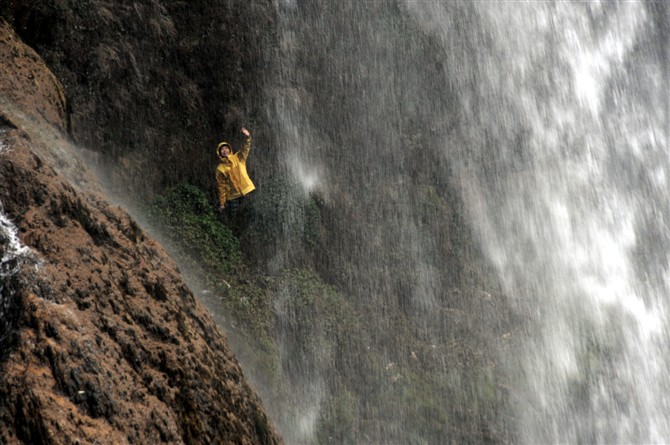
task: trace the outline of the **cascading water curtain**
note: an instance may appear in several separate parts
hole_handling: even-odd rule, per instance
[[[668,190],[669,156],[668,143],[668,13],[664,5],[640,2],[478,2],[469,6],[436,2],[406,2],[410,12],[443,40],[445,56],[462,97],[464,146],[459,171],[473,224],[491,261],[497,266],[506,291],[529,323],[515,336],[522,353],[511,366],[520,370],[514,393],[519,411],[519,434],[525,443],[667,443],[670,439],[670,343],[668,333],[670,278],[668,266],[670,212]],[[471,26],[457,26],[452,20],[466,8]]]

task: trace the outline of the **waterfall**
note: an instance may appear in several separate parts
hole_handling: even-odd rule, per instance
[[[660,2],[624,1],[387,1],[273,0],[276,16],[261,17],[271,37],[243,36],[219,22],[193,39],[168,32],[157,47],[161,55],[207,57],[224,50],[215,65],[193,63],[193,69],[163,67],[189,81],[175,97],[192,111],[209,91],[225,101],[210,121],[230,125],[240,117],[263,120],[254,147],[253,176],[259,188],[250,198],[253,218],[265,223],[252,227],[268,246],[260,259],[262,291],[248,297],[269,298],[271,317],[260,317],[275,337],[262,339],[270,364],[251,358],[246,370],[258,365],[268,409],[288,444],[337,443],[421,444],[446,443],[666,443],[670,441],[670,319],[670,224],[668,128],[670,7]],[[33,279],[22,274],[31,255],[0,205],[0,355],[11,326],[14,281]],[[87,123],[106,122],[101,135],[123,132],[103,145],[127,145],[117,166],[143,170],[138,146],[163,132],[153,116],[141,118],[150,127],[122,126],[127,116],[117,119],[120,105],[151,82],[135,81],[119,98],[108,88],[111,109]],[[39,155],[84,189],[93,187],[56,130],[34,127],[30,137],[38,135],[49,149]],[[248,101],[235,77],[247,75],[243,67],[266,62],[273,66],[252,69],[268,74],[258,85],[265,115],[248,116],[234,105]],[[193,124],[187,119],[184,132],[156,146],[175,152]],[[265,13],[256,1],[246,9],[228,2],[239,16]],[[194,74],[195,68],[215,66],[222,76],[216,83],[209,71]],[[201,42],[225,42],[234,41],[228,54],[224,45],[199,49]],[[161,96],[161,88],[138,95],[139,103]],[[112,84],[102,60],[97,79]],[[0,158],[10,151],[0,127]],[[25,128],[37,125],[8,107]],[[187,8],[169,8],[190,24]],[[187,157],[168,155],[163,162],[170,174],[173,160]],[[174,181],[194,176],[175,167]],[[278,45],[253,49],[253,42],[273,41]],[[199,151],[193,156],[204,169],[207,158]],[[240,310],[255,310],[245,294]],[[142,79],[131,52],[128,65]],[[269,51],[271,56],[258,58],[254,51]],[[182,113],[167,114],[167,123]]]
[[[667,8],[636,2],[556,2],[552,3],[480,2],[472,5],[473,30],[459,35],[452,21],[459,6],[438,2],[406,2],[412,14],[443,41],[446,60],[456,62],[466,41],[471,50],[466,67],[452,67],[452,80],[461,91],[464,118],[461,130],[465,146],[458,166],[472,223],[490,260],[495,264],[507,293],[528,322],[518,339],[519,359],[509,365],[520,372],[515,386],[521,438],[526,443],[666,443],[670,438],[670,399],[668,309],[670,293],[670,273],[668,266],[670,212],[667,182],[670,164],[668,147]]]
[[[386,307],[394,296],[427,341],[439,345],[451,339],[450,324],[440,322],[440,311],[450,310],[450,292],[462,285],[464,273],[447,260],[446,251],[434,248],[447,221],[440,214],[424,224],[418,216],[428,191],[443,199],[449,190],[457,190],[464,214],[520,323],[506,335],[512,348],[497,350],[512,380],[509,395],[517,419],[516,432],[524,443],[658,443],[670,440],[668,302],[670,294],[668,170],[668,9],[663,5],[639,2],[401,2],[305,6],[293,1],[278,2],[282,62],[278,74],[281,81],[271,113],[276,116],[291,172],[307,191],[323,193],[327,204],[366,211],[371,217],[350,220],[357,233],[345,251],[335,244],[329,253],[357,265],[346,277],[355,295]],[[484,314],[478,322],[490,328],[499,321]],[[414,279],[393,280],[398,270],[408,271]],[[358,149],[355,160],[340,150]],[[391,324],[381,316],[381,331]],[[456,380],[444,364],[444,376]],[[465,400],[478,394],[463,390]]]
[[[299,2],[277,1],[279,41],[274,83],[265,113],[277,128],[278,168],[295,183],[292,190],[280,197],[285,227],[306,226],[294,196],[317,197],[322,219],[318,228],[322,244],[314,263],[318,273],[343,296],[340,301],[354,310],[362,326],[337,338],[321,338],[335,322],[354,326],[358,320],[329,320],[326,313],[305,313],[309,305],[296,306],[296,288],[281,289],[272,296],[281,364],[292,380],[291,399],[278,407],[268,405],[288,443],[346,443],[423,444],[506,439],[510,435],[496,416],[506,408],[506,398],[497,392],[501,377],[492,353],[503,334],[502,298],[484,284],[459,219],[459,201],[450,185],[451,160],[441,153],[441,138],[457,125],[456,91],[440,87],[448,78],[437,41],[411,17],[402,2]],[[285,247],[278,250],[277,258],[301,245],[298,239],[287,236]]]

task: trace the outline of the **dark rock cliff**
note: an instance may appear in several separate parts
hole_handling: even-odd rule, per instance
[[[97,192],[95,182],[76,158],[61,130],[67,128],[64,94],[58,82],[34,51],[24,45],[5,22],[0,27],[0,211],[16,226],[20,242],[30,249],[10,271],[2,270],[0,335],[0,443],[60,444],[73,443],[170,443],[273,444],[281,442],[267,418],[259,400],[246,381],[221,332],[184,283],[173,261],[121,208],[110,206]],[[8,243],[0,237],[0,257],[4,259]]]
[[[211,171],[217,159],[212,149],[224,134],[238,133],[241,124],[258,131],[262,119],[255,118],[263,100],[259,78],[267,63],[259,49],[272,45],[274,11],[269,0],[250,2],[245,0],[176,2],[149,0],[123,2],[58,0],[47,2],[15,0],[5,3],[0,2],[0,16],[4,16],[27,45],[36,50],[62,83],[68,100],[67,126],[72,137],[80,144],[114,159],[113,163],[106,166],[110,182],[119,193],[131,193],[143,197],[183,181],[209,188],[213,185]],[[261,143],[266,132],[255,131],[256,141]],[[203,156],[192,156],[199,146]]]

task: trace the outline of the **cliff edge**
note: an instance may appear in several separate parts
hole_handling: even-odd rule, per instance
[[[0,229],[0,420],[0,443],[60,444],[83,443],[109,444],[148,443],[276,444],[282,442],[264,413],[260,400],[246,382],[238,362],[229,351],[226,341],[210,316],[185,285],[176,267],[160,245],[150,239],[123,209],[107,204],[92,176],[76,158],[62,131],[68,127],[65,97],[59,83],[36,54],[18,39],[9,25],[0,21]]]

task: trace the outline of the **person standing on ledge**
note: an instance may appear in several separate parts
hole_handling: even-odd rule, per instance
[[[219,199],[219,208],[222,212],[226,208],[228,215],[232,220],[236,215],[244,196],[253,191],[255,187],[248,175],[246,165],[246,161],[250,152],[251,144],[251,136],[249,131],[244,127],[240,130],[246,138],[244,147],[236,153],[232,153],[232,148],[228,142],[220,142],[217,147],[217,152],[220,162],[216,170],[216,177]]]

